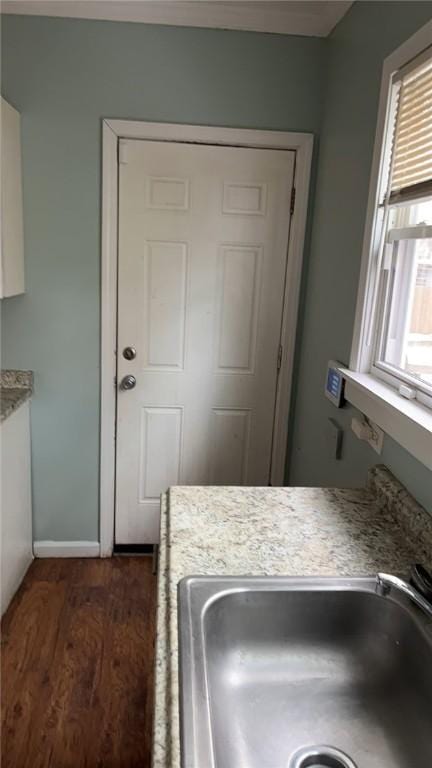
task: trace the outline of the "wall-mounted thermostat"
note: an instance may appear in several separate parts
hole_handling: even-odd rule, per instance
[[[336,361],[331,360],[328,364],[325,390],[325,394],[330,401],[338,408],[342,407],[344,403],[344,379],[339,369],[343,366]]]

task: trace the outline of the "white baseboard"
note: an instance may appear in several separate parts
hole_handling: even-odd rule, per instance
[[[100,546],[99,542],[87,541],[51,541],[34,541],[33,546],[34,558],[46,558],[61,557],[65,558],[72,557],[100,557]]]

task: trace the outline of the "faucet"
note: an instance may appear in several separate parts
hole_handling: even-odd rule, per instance
[[[432,619],[432,602],[417,589],[415,587],[396,576],[384,573],[378,573],[376,577],[376,586],[375,590],[378,595],[384,596],[388,594],[391,590],[393,588],[404,594],[430,618]]]

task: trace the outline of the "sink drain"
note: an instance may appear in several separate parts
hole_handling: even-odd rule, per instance
[[[358,768],[348,755],[333,747],[327,746],[313,746],[302,748],[295,753],[290,760],[288,768]]]

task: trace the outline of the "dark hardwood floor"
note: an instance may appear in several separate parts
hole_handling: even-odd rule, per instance
[[[1,766],[7,768],[150,768],[151,759],[156,578],[152,574],[152,563],[150,557],[118,557],[110,559],[59,559],[35,560],[30,567],[20,588],[4,616],[2,623],[2,703]]]

